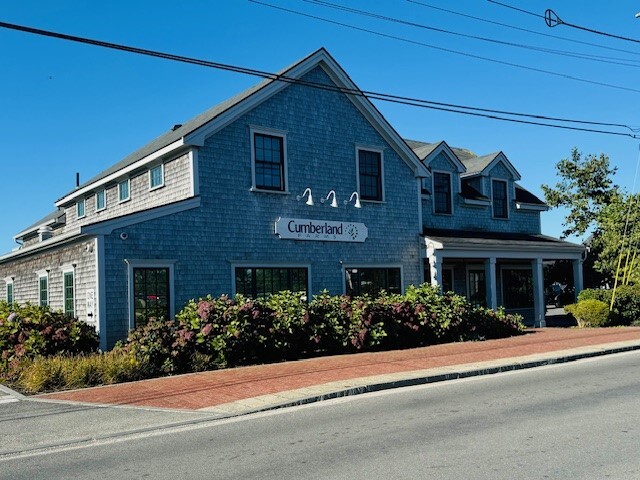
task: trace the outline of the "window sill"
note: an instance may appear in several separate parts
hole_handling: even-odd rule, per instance
[[[128,202],[132,199],[130,198],[126,198],[128,199],[120,200],[119,199],[118,204],[123,204]]]
[[[269,193],[283,195],[288,195],[291,193],[287,190],[276,190],[264,189],[256,187],[251,187],[250,190],[251,192],[262,193]]]
[[[149,188],[149,192],[157,190],[163,188],[165,186],[164,182],[163,184],[152,187]]]

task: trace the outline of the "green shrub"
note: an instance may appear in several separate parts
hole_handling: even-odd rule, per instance
[[[58,311],[52,311],[47,307],[42,307],[29,304],[21,305],[9,305],[5,302],[0,302],[0,371],[7,368],[12,361],[24,358],[32,358],[57,354],[76,354],[96,351],[98,347],[98,338],[94,328],[84,322],[74,318],[70,318]]]
[[[616,288],[614,303],[610,313],[609,320],[610,325],[621,326],[628,326],[636,323],[640,318],[640,285],[621,285]],[[593,299],[601,301],[610,306],[613,290],[611,289],[588,289],[581,291],[578,297],[578,301]]]
[[[574,316],[577,322],[579,327],[604,327],[609,325],[609,306],[605,303],[599,300],[593,299],[588,299],[580,301],[576,304],[569,305],[565,307],[566,311]]]

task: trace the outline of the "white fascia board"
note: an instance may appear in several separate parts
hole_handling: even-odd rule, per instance
[[[445,141],[441,141],[439,145],[428,155],[427,155],[423,161],[427,166],[441,153],[444,152],[452,163],[454,164],[459,174],[466,172],[466,168],[462,162],[458,158],[452,150]]]
[[[514,181],[518,181],[521,180],[521,176],[518,172],[513,165],[501,150],[492,161],[484,168],[482,173],[489,172],[498,162],[502,161],[505,166],[513,176]]]
[[[275,80],[228,109],[216,118],[185,136],[184,141],[187,145],[203,146],[206,138],[220,130],[290,85],[289,82]],[[369,100],[361,96],[344,93],[376,129],[412,169],[418,177],[431,177],[429,173],[406,143],[374,107]],[[285,77],[298,79],[319,65],[335,83],[338,87],[357,91],[361,91],[348,77],[339,65],[325,52],[325,51],[320,50],[285,73]]]
[[[463,200],[465,204],[475,206],[490,206],[492,202],[490,201],[492,200],[482,200],[468,199],[463,197]]]
[[[124,175],[142,167],[147,164],[168,154],[185,145],[184,138],[182,138],[139,160],[128,166],[73,192],[59,200],[55,204],[56,207],[61,207],[78,197],[86,194],[101,186],[113,181]]]
[[[549,209],[548,205],[531,204],[520,202],[516,202],[516,209],[519,210],[537,211],[539,212],[544,211],[548,211]]]
[[[144,222],[199,207],[201,202],[200,196],[180,201],[170,204],[112,219],[92,224],[86,225],[81,227],[81,233],[89,235],[109,235],[115,230]]]
[[[9,260],[23,256],[32,252],[57,246],[71,240],[74,240],[82,235],[79,228],[70,232],[52,237],[36,244],[21,248],[19,250],[13,251],[0,257],[0,263]]]

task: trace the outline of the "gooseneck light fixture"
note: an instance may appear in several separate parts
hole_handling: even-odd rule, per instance
[[[358,192],[353,192],[350,197],[349,200],[344,200],[343,204],[344,203],[346,205],[355,199],[354,207],[357,208],[361,208],[361,205]]]
[[[331,200],[330,206],[333,208],[338,208],[338,203],[336,198],[336,194],[334,190],[332,190],[327,194],[326,198],[321,198],[321,203],[325,203],[326,202],[332,197],[332,202]]]
[[[306,195],[308,194],[308,199],[307,197],[306,205],[311,206],[315,205],[314,204],[312,195],[311,190],[310,188],[306,188],[303,193],[302,195],[297,195],[296,198],[299,202]]]

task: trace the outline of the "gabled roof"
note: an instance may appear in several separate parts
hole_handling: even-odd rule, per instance
[[[178,127],[167,132],[94,177],[60,199],[55,204],[59,206],[101,184],[121,171],[147,159],[153,160],[160,154],[167,154],[193,146],[203,146],[204,139],[230,123],[246,112],[290,85],[292,83],[269,78],[197,116]],[[345,94],[409,166],[416,172],[416,176],[429,176],[429,173],[419,161],[414,153],[371,102],[365,96]],[[285,76],[291,79],[298,79],[317,66],[321,66],[338,87],[361,92],[342,68],[323,47],[288,67],[278,72],[277,76]]]
[[[462,176],[485,175],[496,165],[501,162],[503,163],[505,167],[511,174],[516,181],[521,179],[521,176],[502,151],[498,151],[490,154],[478,157],[473,157],[463,160],[463,161],[468,171]]]
[[[405,140],[409,146],[414,145],[412,149],[425,166],[429,166],[430,162],[436,158],[441,153],[445,153],[447,156],[455,166],[458,172],[461,173],[465,171],[465,167],[451,148],[444,140],[436,143],[428,143]]]

